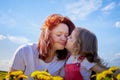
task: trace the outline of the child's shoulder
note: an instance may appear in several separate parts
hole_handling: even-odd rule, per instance
[[[96,63],[92,62],[92,63],[87,60],[87,58],[84,58],[82,62],[81,61],[81,65],[87,68],[88,70],[92,67],[96,65]]]

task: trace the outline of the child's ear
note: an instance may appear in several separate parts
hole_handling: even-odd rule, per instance
[[[80,50],[80,46],[77,44],[73,44],[75,45],[74,48],[73,48],[75,53],[79,54]]]

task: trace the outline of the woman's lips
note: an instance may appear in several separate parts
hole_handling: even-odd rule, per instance
[[[66,42],[60,42],[61,45],[65,46],[66,44]]]

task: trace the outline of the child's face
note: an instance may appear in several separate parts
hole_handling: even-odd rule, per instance
[[[72,52],[75,47],[74,42],[75,44],[76,38],[76,33],[78,32],[74,30],[71,34],[72,35],[68,36],[67,42],[65,48],[69,51],[71,52],[71,50]]]

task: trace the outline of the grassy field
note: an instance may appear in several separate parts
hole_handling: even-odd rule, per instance
[[[3,80],[5,76],[7,73],[6,71],[0,71],[0,80]]]

